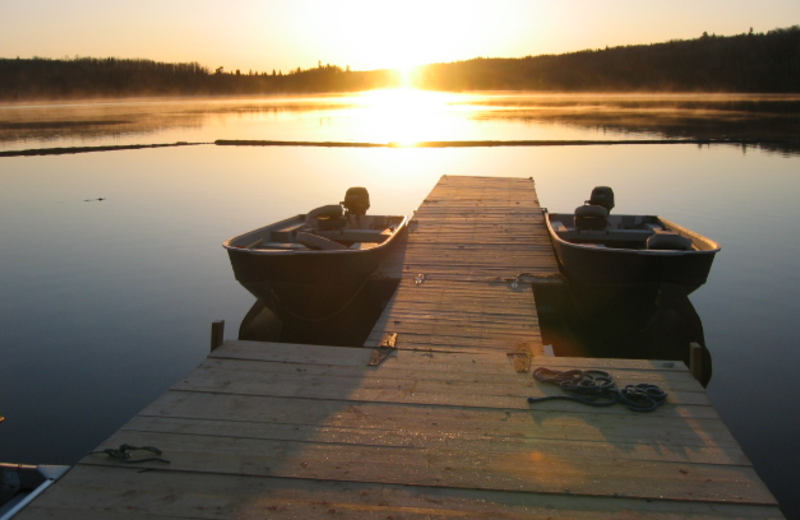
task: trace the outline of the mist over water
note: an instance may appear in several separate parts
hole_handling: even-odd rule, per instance
[[[635,94],[514,94],[510,93],[462,94],[401,89],[358,94],[340,94],[303,97],[147,99],[124,101],[19,104],[0,106],[0,151],[48,147],[70,147],[188,142],[207,143],[219,140],[257,140],[410,144],[427,141],[475,141],[694,140],[734,140],[793,153],[800,151],[800,98],[793,96],[761,95]]]
[[[800,248],[791,238],[800,235],[800,159],[790,141],[798,135],[793,110],[768,114],[717,101],[699,108],[692,99],[638,100],[612,96],[597,98],[407,93],[270,99],[152,100],[113,103],[0,107],[0,151],[40,148],[186,142],[209,143],[197,146],[34,157],[0,157],[0,324],[5,336],[0,359],[0,461],[73,464],[205,358],[211,321],[225,319],[230,339],[254,300],[234,279],[221,241],[247,230],[326,203],[338,202],[348,186],[367,186],[375,213],[406,214],[418,206],[442,174],[534,177],[541,204],[553,211],[573,211],[597,184],[614,187],[618,213],[659,214],[721,243],[708,283],[690,297],[700,317],[715,369],[708,390],[714,405],[790,518],[800,518],[800,504],[792,489],[800,477],[800,459],[793,447],[800,433],[800,404],[789,397],[800,391],[794,369],[800,362],[800,331],[794,325],[798,296]],[[763,139],[770,145],[675,144],[438,148],[233,147],[209,144],[219,139],[401,143],[437,140],[674,140],[701,137]]]

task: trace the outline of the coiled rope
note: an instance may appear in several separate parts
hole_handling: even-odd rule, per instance
[[[168,460],[158,457],[163,454],[160,449],[150,446],[144,446],[140,447],[130,445],[126,443],[121,445],[119,448],[110,448],[99,451],[91,452],[92,453],[104,453],[124,463],[137,463],[155,461],[170,464]],[[143,451],[149,452],[153,456],[147,457],[133,458],[132,452]]]
[[[592,406],[611,406],[617,403],[623,404],[635,412],[650,412],[656,409],[665,402],[668,394],[662,389],[656,385],[644,383],[633,385],[628,385],[621,389],[617,387],[612,378],[607,372],[599,370],[576,370],[558,371],[542,367],[534,369],[533,376],[539,381],[559,386],[568,395],[556,395],[540,397],[530,397],[526,400],[532,404],[548,400],[558,399],[575,401]]]

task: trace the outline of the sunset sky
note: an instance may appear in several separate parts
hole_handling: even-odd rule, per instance
[[[94,0],[0,0],[0,58],[12,58],[89,56],[94,57],[140,58],[169,62],[197,62],[213,70],[221,66],[226,70],[261,71],[304,69],[327,63],[359,70],[402,67],[425,63],[462,60],[477,57],[520,57],[698,37],[703,34],[734,35],[753,29],[756,33],[800,24],[800,0],[676,0],[653,2],[638,0],[415,0],[394,1],[370,0]]]

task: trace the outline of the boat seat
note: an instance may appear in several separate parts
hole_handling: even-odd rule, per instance
[[[599,205],[587,204],[577,207],[574,214],[574,222],[576,231],[597,230],[602,230],[607,228],[608,224],[608,217],[609,213],[607,209]]]
[[[341,230],[318,230],[317,235],[335,240],[345,242],[375,242],[382,243],[392,235],[391,229],[379,229],[375,230],[369,229],[343,229]]]
[[[340,243],[321,236],[303,232],[299,232],[297,235],[297,242],[306,246],[312,249],[319,250],[333,251],[336,250],[344,250],[348,248]]]
[[[293,242],[262,242],[256,246],[255,249],[276,250],[302,250],[307,248],[301,244]]]
[[[690,239],[673,232],[657,232],[648,238],[646,242],[646,248],[649,250],[671,250],[688,251],[692,249],[692,243]]]

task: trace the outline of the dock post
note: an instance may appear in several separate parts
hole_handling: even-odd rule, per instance
[[[702,347],[698,342],[691,342],[689,346],[690,350],[689,361],[689,368],[691,373],[698,381],[702,381],[703,366]]]
[[[210,350],[213,351],[218,347],[221,346],[224,340],[224,328],[225,324],[224,320],[220,320],[212,322],[211,335]]]

